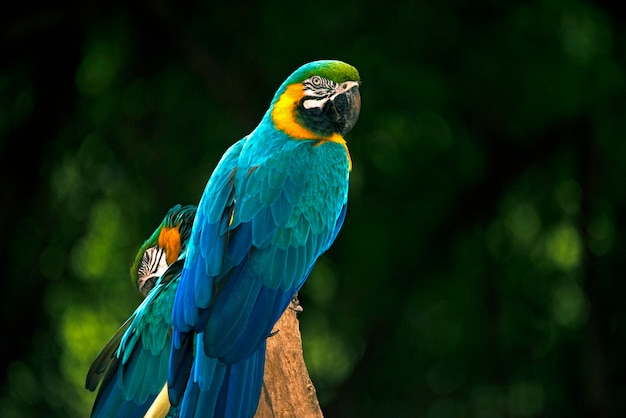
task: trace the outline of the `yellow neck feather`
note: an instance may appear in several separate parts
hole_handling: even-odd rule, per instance
[[[304,96],[302,83],[290,84],[274,105],[271,115],[275,127],[295,139],[306,140],[314,140],[319,142],[316,146],[321,145],[326,142],[333,142],[338,143],[344,146],[348,160],[350,171],[352,167],[351,157],[345,140],[341,135],[334,133],[327,137],[320,136],[305,128],[295,120],[294,110],[296,105]]]

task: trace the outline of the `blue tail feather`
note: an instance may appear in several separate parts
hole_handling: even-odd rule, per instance
[[[256,411],[258,404],[262,387],[265,357],[265,350],[266,346],[265,342],[247,361],[231,365],[231,370],[228,376],[228,387],[224,403],[225,407],[225,412],[224,416],[231,417],[245,416],[252,417]]]
[[[172,344],[172,348],[169,361],[168,388],[168,394],[170,402],[173,406],[178,406],[185,392],[187,381],[190,374],[193,361],[193,352],[194,334],[190,333],[183,333],[173,328]]]
[[[253,417],[256,411],[262,387],[265,358],[265,343],[249,357],[236,363],[227,364],[216,359],[203,356],[202,360],[196,358],[194,372],[189,377],[179,416],[187,418],[198,418],[210,416],[216,418],[239,417]],[[196,349],[202,349],[201,341]]]

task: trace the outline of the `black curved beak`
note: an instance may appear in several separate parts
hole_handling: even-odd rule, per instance
[[[140,291],[145,298],[149,292],[154,288],[158,277],[157,275],[151,275],[147,277],[139,278],[137,281],[137,286]]]
[[[337,119],[336,121],[339,132],[343,135],[347,134],[355,125],[359,117],[361,105],[361,99],[359,87],[359,83],[355,81],[350,81],[341,84],[338,89],[337,93],[333,100],[337,114]]]

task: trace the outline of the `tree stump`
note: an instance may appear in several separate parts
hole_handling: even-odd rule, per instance
[[[297,315],[302,309],[296,299],[294,299],[276,324],[272,335],[267,340],[266,360],[262,392],[255,418],[324,418],[317,397],[315,388],[309,376],[303,357],[302,342]]]

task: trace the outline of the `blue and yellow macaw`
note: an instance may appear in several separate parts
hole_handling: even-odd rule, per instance
[[[354,67],[339,61],[325,60],[308,63],[291,74],[278,89],[267,112],[255,130],[227,150],[209,180],[199,204],[180,281],[173,305],[173,343],[169,366],[168,389],[172,410],[184,417],[252,417],[259,401],[264,367],[266,340],[276,322],[305,281],[318,257],[330,247],[342,226],[346,211],[351,160],[344,136],[355,126],[360,110],[360,76]]]
[[[144,417],[159,393],[166,398],[167,369],[171,348],[171,318],[172,308],[197,207],[176,205],[169,210],[161,223],[150,237],[140,248],[131,269],[131,279],[145,298],[141,304],[104,347],[94,361],[87,375],[86,388],[94,392],[104,373],[104,378],[93,407],[92,417]],[[169,409],[169,403],[163,402],[158,405],[164,405]]]

